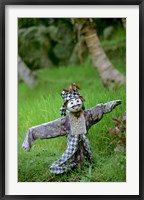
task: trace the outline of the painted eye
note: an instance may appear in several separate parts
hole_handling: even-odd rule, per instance
[[[79,100],[76,101],[79,102]]]
[[[71,102],[71,105],[73,105],[73,102]]]

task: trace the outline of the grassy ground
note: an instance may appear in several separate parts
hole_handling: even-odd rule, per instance
[[[122,182],[126,181],[126,167],[125,150],[123,149],[119,152],[114,152],[115,145],[110,144],[112,138],[106,133],[109,128],[114,126],[111,119],[122,115],[126,109],[126,90],[125,86],[115,90],[109,90],[104,87],[95,69],[92,65],[90,59],[87,62],[80,66],[73,66],[48,69],[37,72],[40,82],[38,86],[34,89],[30,89],[23,83],[19,83],[18,102],[18,180],[20,182]],[[66,148],[66,138],[62,137],[46,140],[36,140],[30,152],[24,152],[21,148],[22,143],[29,127],[53,120],[60,117],[59,110],[63,102],[60,95],[62,89],[67,87],[72,81],[81,86],[81,93],[86,99],[85,105],[86,109],[91,107],[99,103],[102,103],[117,99],[121,99],[123,103],[110,113],[104,116],[104,118],[97,124],[92,127],[89,132],[88,137],[90,141],[94,159],[94,165],[92,166],[87,163],[80,168],[78,168],[74,171],[72,171],[68,174],[60,175],[54,175],[49,172],[50,165],[60,157]],[[112,60],[117,68],[119,68],[124,75],[125,73],[125,64],[123,60],[117,59]]]

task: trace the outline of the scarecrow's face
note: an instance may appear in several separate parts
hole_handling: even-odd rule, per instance
[[[82,108],[82,102],[80,98],[72,98],[74,99],[70,99],[67,104],[67,110],[71,112],[79,112]]]

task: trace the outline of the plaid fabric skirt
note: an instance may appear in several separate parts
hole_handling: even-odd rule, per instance
[[[50,168],[50,172],[56,174],[61,174],[73,168],[79,163],[77,158],[78,158],[80,152],[79,151],[79,145],[81,142],[83,154],[89,161],[92,161],[92,153],[90,147],[89,141],[85,134],[81,134],[83,135],[68,135],[67,138],[67,147],[66,151],[62,154],[61,158],[56,161],[52,164]]]

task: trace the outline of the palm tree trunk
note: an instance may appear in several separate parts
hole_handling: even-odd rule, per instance
[[[18,68],[19,80],[23,80],[28,86],[32,87],[37,84],[37,80],[35,76],[33,75],[31,71],[22,60],[20,56],[18,56]]]
[[[125,77],[116,69],[114,67],[108,58],[106,54],[101,46],[100,42],[95,29],[88,29],[85,33],[85,40],[90,53],[92,57],[94,66],[95,66],[98,71],[105,86],[107,86],[113,88],[117,86],[119,86],[123,85],[125,81]]]
[[[126,29],[126,18],[122,18],[122,23],[124,28]]]
[[[83,34],[85,38],[86,44],[90,53],[92,57],[93,63],[95,67],[98,71],[103,82],[105,86],[112,88],[123,85],[125,81],[125,77],[116,69],[114,67],[110,61],[106,54],[101,46],[100,41],[97,34],[95,24],[92,19],[72,19],[72,23],[75,25],[75,29],[77,30],[79,36],[79,33]]]

